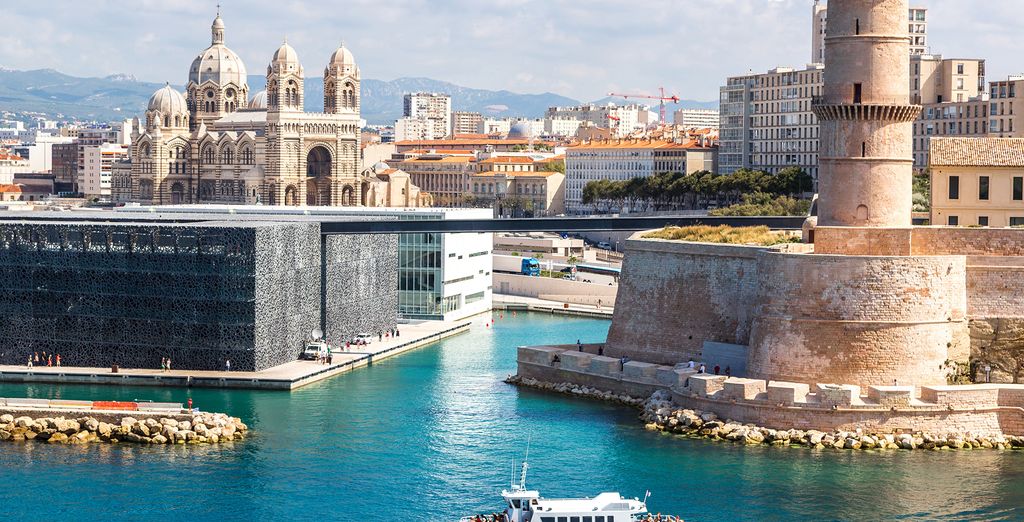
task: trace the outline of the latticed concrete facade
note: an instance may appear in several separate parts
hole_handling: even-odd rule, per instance
[[[229,359],[233,369],[258,371],[295,360],[313,328],[322,328],[330,338],[344,339],[360,332],[381,332],[395,326],[397,311],[397,235],[321,237],[318,222],[236,222],[219,219],[188,224],[131,222],[112,223],[66,220],[31,222],[0,219],[0,291],[7,297],[0,302],[0,339],[3,364],[23,364],[34,352],[60,353],[68,365],[91,367],[127,366],[155,369],[163,356],[172,358],[175,368],[201,370],[221,369]]]

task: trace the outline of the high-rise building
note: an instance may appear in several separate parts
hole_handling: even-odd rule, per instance
[[[84,167],[81,173],[80,190],[88,197],[110,198],[111,194],[114,164],[128,158],[130,149],[128,145],[113,143],[105,143],[100,145],[91,145],[83,147]]]
[[[720,108],[720,143],[719,172],[729,174],[743,168],[761,170],[774,174],[790,167],[797,167],[816,178],[818,167],[818,121],[811,108],[813,98],[821,94],[824,65],[811,63],[805,69],[777,68],[761,74],[751,74],[729,78],[721,89]]]
[[[910,73],[911,81],[911,102],[923,105],[923,111],[914,125],[914,149],[915,169],[925,169],[929,163],[930,140],[932,136],[984,136],[987,132],[987,119],[988,103],[985,85],[985,61],[980,59],[944,59],[938,55],[911,55]]]
[[[419,92],[404,95],[404,111],[403,115],[405,118],[426,119],[432,126],[434,139],[442,139],[448,136],[452,127],[452,111],[451,98],[448,94],[434,93],[427,93]]]
[[[454,111],[452,114],[452,122],[451,135],[468,134],[473,134],[477,133],[479,127],[483,121],[482,113],[465,111]]]
[[[632,104],[621,106],[611,103],[605,105],[597,105],[591,104],[568,107],[550,107],[545,115],[545,119],[571,119],[578,120],[581,124],[589,123],[602,128],[610,129],[614,137],[626,137],[635,132],[645,130],[652,122],[650,107],[644,105]]]
[[[442,139],[445,136],[439,136],[435,134],[437,127],[434,122],[426,118],[404,117],[396,120],[394,128],[395,141],[412,141]]]
[[[815,0],[812,9],[812,50],[811,63],[824,63],[825,57],[824,47],[826,39],[828,12],[827,6],[819,1]],[[911,55],[928,53],[927,32],[927,9],[922,7],[913,7],[908,10],[908,31],[911,41],[909,51]]]
[[[51,172],[54,176],[55,190],[58,194],[74,193],[78,192],[78,144],[73,141],[69,143],[58,143],[53,145],[51,150],[52,154],[52,165]]]
[[[991,137],[1012,138],[1024,137],[1024,121],[1020,124],[1016,123],[1016,117],[1024,107],[1024,102],[1017,99],[1019,94],[1024,96],[1024,76],[1015,75],[1010,77],[1006,80],[991,82],[989,89],[989,121],[988,132]],[[1016,100],[1016,108],[1013,106]]]

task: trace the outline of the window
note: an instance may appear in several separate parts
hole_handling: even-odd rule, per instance
[[[856,83],[854,86],[854,96],[853,103],[858,104],[862,102],[862,84]]]
[[[989,200],[989,194],[990,180],[989,176],[980,176],[979,181],[979,199],[983,201]]]
[[[953,200],[959,200],[959,176],[950,176],[949,180],[948,199]]]
[[[958,226],[959,224],[958,216],[949,216],[947,222],[948,226]]]
[[[1013,177],[1013,201],[1020,201],[1024,200],[1024,177]]]
[[[1009,222],[1010,226],[1016,226],[1014,227],[1024,226],[1024,217],[1010,217],[1010,218]]]
[[[989,220],[988,216],[979,216],[978,221],[979,226],[989,226]]]

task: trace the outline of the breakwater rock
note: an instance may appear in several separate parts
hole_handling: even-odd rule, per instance
[[[48,417],[16,416],[9,414],[0,415],[0,441],[35,441],[66,444],[85,444],[97,442],[117,443],[122,442],[149,444],[207,444],[227,442],[244,439],[249,428],[240,420],[221,413],[198,413],[182,420],[180,415],[175,418],[160,417],[156,418],[137,418],[126,416],[119,419],[119,423],[106,422],[87,416],[71,419],[63,417]]]
[[[531,378],[514,375],[507,378],[505,383],[560,393],[580,397],[584,397],[612,402],[640,408],[645,404],[645,399],[633,397],[625,394],[619,394],[604,390],[568,383],[561,383],[555,384]]]
[[[858,450],[900,450],[926,449],[935,450],[966,449],[1024,449],[1024,437],[1006,436],[1001,435],[989,437],[975,436],[970,433],[953,432],[944,434],[922,433],[870,433],[860,430],[854,431],[780,430],[765,428],[750,424],[742,424],[726,419],[721,419],[714,413],[681,408],[672,401],[670,392],[659,391],[644,402],[641,417],[648,429],[695,437],[752,445],[799,446],[821,449]]]

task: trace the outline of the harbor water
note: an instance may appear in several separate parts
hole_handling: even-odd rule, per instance
[[[450,521],[467,514],[501,512],[499,492],[512,479],[512,459],[521,460],[531,439],[529,484],[548,496],[586,496],[609,490],[641,498],[649,488],[651,509],[693,520],[1024,520],[1024,451],[900,452],[845,451],[755,447],[686,439],[645,430],[634,409],[517,388],[501,382],[514,371],[517,345],[604,341],[609,321],[525,313],[497,318],[492,328],[480,319],[468,333],[293,392],[29,385],[0,385],[0,396],[185,402],[190,396],[197,407],[241,417],[249,425],[253,435],[242,443],[215,446],[53,445],[38,443],[0,443],[0,507],[14,520],[83,519],[239,520]]]

